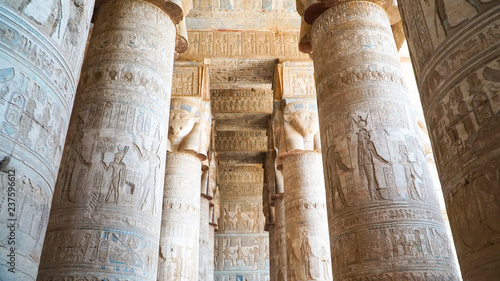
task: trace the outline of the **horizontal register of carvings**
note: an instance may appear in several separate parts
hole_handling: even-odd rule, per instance
[[[231,31],[188,31],[189,45],[189,49],[178,58],[185,60],[197,60],[205,58],[217,57],[240,58],[264,58],[293,59],[308,60],[309,56],[298,51],[299,31],[282,31],[278,32],[264,31],[245,31],[241,32]]]
[[[210,97],[212,109],[212,112],[217,113],[228,113],[232,112],[247,113],[272,113],[272,105],[273,95],[272,90],[251,89],[249,90],[221,89],[210,90]]]

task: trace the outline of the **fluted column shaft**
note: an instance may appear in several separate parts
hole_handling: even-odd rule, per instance
[[[175,35],[175,27],[168,15],[155,5],[136,0],[107,1],[100,7],[82,73],[70,124],[62,163],[56,187],[54,200],[40,267],[39,280],[80,279],[156,280],[157,268],[166,149],[166,137],[168,122]]]
[[[36,1],[20,0],[18,1],[0,1],[0,195],[0,227],[2,233],[0,239],[0,275],[2,280],[36,280],[56,180],[84,53],[94,1],[89,0],[79,1],[79,8],[69,2],[55,3],[43,10],[39,9]]]
[[[331,280],[331,265],[326,204],[321,154],[317,152],[304,152],[291,154],[283,159],[284,203],[286,238],[287,280],[292,281],[321,280]]]
[[[460,266],[464,280],[500,280],[500,173],[500,125],[499,120],[500,103],[498,96],[500,89],[500,1],[455,1],[450,5],[444,1],[406,1],[398,1],[419,90],[432,144]]]
[[[427,167],[423,148],[417,134],[417,125],[411,115],[411,108],[388,18],[383,8],[373,3],[362,1],[348,1],[335,5],[320,15],[312,25],[311,31],[321,137],[327,194],[334,280],[385,279],[401,280],[410,279],[435,280],[442,279],[457,280],[458,276],[438,203],[433,190],[431,177]]]
[[[200,216],[200,200],[201,170],[201,161],[198,157],[188,153],[176,152],[169,152],[167,156],[167,166],[165,174],[165,187],[163,199],[163,204],[162,225],[160,239],[160,258],[158,264],[158,280],[185,281],[198,281],[198,275]]]

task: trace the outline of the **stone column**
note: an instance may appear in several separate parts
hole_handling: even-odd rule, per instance
[[[210,202],[210,212],[211,216],[210,217],[209,240],[209,261],[208,276],[207,281],[214,281],[214,271],[217,267],[215,264],[216,260],[215,245],[215,234],[218,230],[218,225],[220,214],[220,207],[219,190],[216,184],[214,193],[213,198]]]
[[[276,257],[275,268],[276,273],[275,277],[277,281],[287,281],[287,267],[286,244],[285,217],[284,200],[283,201],[284,193],[284,189],[283,176],[280,170],[282,170],[282,162],[276,154],[276,150],[284,149],[281,145],[285,143],[281,141],[282,137],[283,120],[282,101],[277,101],[274,105],[274,110],[271,123],[272,131],[272,146],[275,150],[274,169],[274,188],[272,192],[271,198],[274,204],[274,240]]]
[[[146,1],[123,0],[119,1],[106,1],[99,10],[82,73],[69,128],[61,170],[57,182],[52,210],[43,252],[38,280],[83,279],[93,280],[112,279],[156,280],[163,187],[167,139],[166,140],[175,36],[176,32],[174,24],[161,5],[157,6]]]
[[[274,203],[275,220],[274,227],[274,239],[276,258],[275,268],[276,274],[276,281],[287,281],[287,258],[285,222],[285,210],[284,205],[283,194],[280,194],[275,198]]]
[[[201,141],[207,138],[204,133],[199,105],[189,100],[181,98],[173,98],[170,107],[169,136],[169,152],[167,158],[165,189],[163,199],[163,205],[162,224],[160,238],[160,258],[158,264],[158,280],[194,281],[198,281],[199,246],[200,228],[200,196],[202,161],[206,159],[206,143]]]
[[[202,192],[202,196],[206,201],[206,215],[207,217],[206,224],[203,226],[206,227],[206,242],[205,259],[204,257],[205,265],[206,276],[204,279],[198,278],[202,281],[214,281],[214,240],[215,228],[217,223],[214,216],[214,204],[212,201],[217,190],[217,184],[216,180],[217,176],[217,171],[215,155],[214,153],[211,153],[210,166],[208,172],[208,181],[207,188]],[[201,235],[202,231],[200,229],[200,242],[201,240]],[[202,251],[200,246],[200,256]],[[200,268],[200,270],[202,266],[200,262]],[[205,213],[201,212],[202,216]],[[200,261],[203,260],[200,257]]]
[[[200,219],[200,234],[199,239],[200,243],[199,256],[199,275],[198,279],[201,281],[213,280],[213,273],[214,269],[213,258],[213,241],[209,241],[215,237],[211,235],[211,227],[213,232],[212,220],[213,204],[209,201],[213,199],[216,187],[216,167],[215,156],[212,152],[210,162],[207,161],[207,166],[203,166],[206,168],[202,175]]]
[[[202,176],[202,186],[200,201],[200,210],[199,243],[199,265],[198,267],[199,271],[198,280],[200,281],[207,280],[208,276],[209,260],[209,256],[210,252],[209,247],[209,228],[210,204],[208,196],[208,190],[209,170],[204,170]]]
[[[483,0],[479,1],[455,1],[452,7],[441,0],[429,1],[398,1],[420,94],[433,148],[460,266],[464,280],[500,280],[500,165],[500,144],[498,140],[500,129],[499,117],[500,103],[498,96],[500,89],[500,2]]]
[[[201,160],[196,156],[188,153],[170,152],[167,157],[167,163],[164,198],[163,204],[162,227],[160,239],[160,257],[158,265],[158,280],[172,280],[179,281],[183,280],[198,281],[199,238],[200,202],[199,192],[201,171]]]
[[[284,144],[278,154],[283,163],[284,203],[286,238],[287,268],[287,280],[291,281],[322,280],[332,280],[331,273],[330,242],[329,244],[327,213],[322,164],[319,143],[318,120],[315,103],[292,102],[286,105],[283,111]]]
[[[266,153],[266,159],[264,165],[264,177],[262,197],[263,201],[263,212],[266,219],[265,222],[264,230],[269,233],[269,271],[270,281],[277,281],[277,260],[276,243],[275,230],[274,223],[275,225],[274,214],[274,200],[272,199],[275,191],[275,178],[274,174],[275,170],[275,160],[276,154],[274,150],[271,150]]]
[[[35,280],[37,273],[59,166],[84,53],[94,1],[89,0],[77,1],[20,1],[1,1],[0,6],[0,192],[0,230],[0,276],[6,280]],[[39,9],[41,4],[46,9]]]
[[[409,280],[459,280],[442,217],[432,184],[432,179],[427,167],[424,150],[419,140],[416,123],[411,116],[411,108],[387,14],[383,7],[367,1],[349,1],[336,4],[324,12],[312,23],[311,34],[327,195],[328,200],[330,236],[332,247],[334,280],[378,279]],[[376,1],[385,7],[393,1]]]

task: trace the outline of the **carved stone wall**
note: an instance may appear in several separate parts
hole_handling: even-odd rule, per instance
[[[221,203],[219,225],[219,230],[215,235],[215,280],[219,281],[234,280],[263,281],[269,279],[269,237],[264,231],[265,218],[262,212],[262,194],[263,170],[260,165],[221,166],[219,168],[218,181],[220,189]]]
[[[35,280],[37,273],[56,180],[84,52],[93,5],[92,1],[25,1],[1,1],[0,6],[0,192],[0,227],[3,231],[0,237],[0,276],[6,280]],[[9,266],[12,257],[14,262]]]
[[[299,39],[299,31],[282,31],[278,32],[260,31],[246,31],[242,32],[232,31],[223,31],[201,30],[199,31],[188,31],[189,42],[190,46],[186,52],[179,57],[186,60],[193,60],[216,57],[243,58],[262,58],[275,59],[273,58],[288,59],[293,58],[303,60],[308,58],[308,56],[299,52],[297,47]]]
[[[231,112],[248,113],[268,113],[272,112],[272,102],[273,96],[271,90],[243,90],[221,89],[211,90],[211,97],[210,99],[213,113],[227,113]]]
[[[438,203],[433,190],[431,175],[427,168],[424,150],[419,140],[416,123],[411,117],[409,103],[387,15],[383,8],[373,3],[353,1],[336,5],[319,16],[312,26],[312,41],[322,146],[326,181],[334,279],[348,280],[367,279],[390,279],[399,280],[410,279],[435,280],[440,279],[459,280]]]
[[[210,69],[210,89],[243,89],[247,88],[247,90],[254,89],[271,89],[273,78],[275,59],[209,59]]]
[[[422,103],[430,134],[460,265],[464,280],[494,280],[500,278],[500,228],[498,223],[500,219],[500,164],[499,160],[500,147],[498,143],[500,101],[498,97],[500,89],[500,8],[498,1],[456,1],[453,6],[441,0],[432,1],[399,1],[404,24]]]
[[[165,163],[167,140],[168,111],[170,99],[172,70],[175,36],[175,27],[168,15],[154,5],[141,1],[123,0],[106,2],[99,10],[82,73],[69,128],[69,137],[66,142],[62,166],[58,179],[40,267],[39,280],[55,280],[63,278],[86,279],[142,280],[156,280]]]
[[[282,78],[283,82],[282,88],[283,94],[283,98],[306,97],[316,97],[316,91],[314,79],[314,69],[311,61],[303,62],[292,62],[288,61],[281,64],[282,70]]]

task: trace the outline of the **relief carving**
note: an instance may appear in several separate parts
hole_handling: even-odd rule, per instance
[[[450,275],[453,280],[458,278],[451,253],[445,249],[438,249],[440,243],[449,249],[439,208],[433,193],[432,180],[426,164],[425,151],[416,134],[418,128],[410,115],[405,85],[392,36],[388,17],[383,8],[377,4],[359,1],[340,2],[323,13],[311,27],[311,34],[323,152],[326,176],[329,225],[333,266],[333,279],[356,280],[370,278],[376,280],[395,280],[399,277],[408,276],[409,269],[420,271],[413,263],[414,259],[425,260],[428,274],[442,274],[441,264],[448,264],[445,276]],[[433,47],[430,38],[422,33],[426,27],[419,21],[428,14],[422,14],[406,23],[422,29],[415,33],[422,45],[418,51],[423,55],[429,54]],[[378,228],[382,222],[391,221],[391,228]],[[400,1],[400,10],[408,9],[413,12],[413,8]],[[415,63],[415,72],[420,71],[419,63]],[[422,227],[423,224],[432,224],[429,228]],[[412,7],[420,4],[412,2]],[[399,208],[403,203],[406,208]]]
[[[211,127],[210,107],[207,103],[205,111],[201,112],[200,106],[195,103],[183,98],[173,98],[171,102],[171,108],[169,126],[169,151],[189,152],[194,153],[199,156],[202,160],[207,158],[208,141]]]
[[[289,153],[297,151],[305,151],[309,150],[314,151],[321,149],[320,144],[318,118],[316,108],[316,104],[308,103],[293,102],[286,105],[283,112],[283,127],[285,138],[285,151],[280,151],[280,155],[284,153]]]

